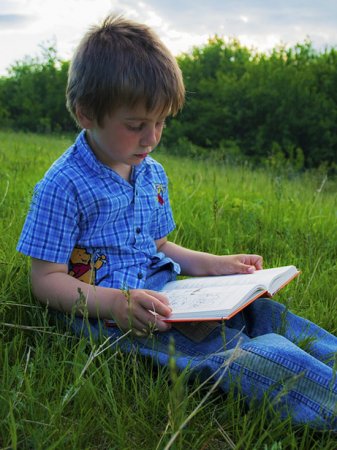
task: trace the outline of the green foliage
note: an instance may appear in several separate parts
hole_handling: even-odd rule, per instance
[[[23,60],[16,63],[9,69],[9,76],[0,78],[0,119],[3,127],[13,128],[18,130],[46,132],[74,130],[75,127],[66,109],[65,102],[65,88],[69,63],[58,59],[54,45],[42,47],[42,54],[40,58],[27,57]]]
[[[226,396],[218,390],[210,392],[214,385],[188,379],[188,371],[180,374],[175,366],[175,348],[171,343],[170,365],[166,368],[156,367],[154,362],[141,359],[136,354],[125,355],[109,342],[95,342],[73,336],[68,328],[51,322],[45,308],[37,303],[31,295],[28,259],[16,252],[15,247],[29,205],[33,187],[50,165],[73,142],[70,137],[0,132],[0,426],[0,448],[25,449],[171,449],[253,449],[278,450],[285,449],[336,450],[337,444],[336,435],[328,432],[316,432],[306,427],[294,427],[289,420],[281,420],[267,398],[259,407],[245,407],[243,398],[232,391]],[[231,166],[220,161],[205,163],[158,152],[158,160],[164,164],[169,175],[171,200],[177,226],[170,239],[194,249],[226,254],[244,252],[255,252],[264,255],[266,267],[295,263],[302,271],[301,276],[277,295],[277,300],[288,305],[291,310],[304,316],[336,334],[337,285],[334,281],[337,273],[336,180],[328,177],[322,169],[291,176],[273,169],[253,170],[246,165]]]
[[[288,162],[293,158],[294,151],[302,155],[301,160],[302,165],[307,167],[318,166],[323,162],[335,168],[337,163],[337,107],[336,90],[332,87],[337,85],[337,51],[333,49],[319,53],[315,51],[309,41],[287,50],[282,47],[273,50],[269,55],[255,53],[240,45],[237,40],[224,41],[217,37],[209,40],[206,46],[196,49],[190,54],[184,54],[178,59],[186,82],[187,96],[186,106],[180,116],[170,121],[167,132],[166,145],[171,146],[183,137],[195,145],[218,150],[224,141],[233,142],[241,149],[241,156],[261,162],[274,155],[276,146]],[[296,158],[298,169],[300,159]],[[227,149],[222,146],[224,154]]]

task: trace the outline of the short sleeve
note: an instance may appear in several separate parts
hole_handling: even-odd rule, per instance
[[[68,263],[72,251],[76,243],[78,236],[78,218],[79,214],[74,194],[73,196],[58,183],[52,180],[43,179],[35,188],[30,208],[17,246],[17,250],[28,256],[47,261],[57,263]]]

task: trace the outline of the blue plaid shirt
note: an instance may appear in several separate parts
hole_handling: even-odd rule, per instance
[[[68,264],[70,274],[82,281],[91,282],[100,286],[120,288],[144,288],[147,276],[166,264],[170,265],[174,272],[179,273],[181,267],[156,249],[155,241],[168,235],[175,227],[168,195],[167,177],[162,166],[149,156],[138,166],[133,167],[130,183],[96,159],[86,140],[83,130],[74,143],[51,167],[40,182],[36,185],[30,209],[17,247],[18,251],[35,258],[55,263]]]

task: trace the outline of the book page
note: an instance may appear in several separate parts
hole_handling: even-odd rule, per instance
[[[280,269],[285,269],[282,271],[280,270],[276,272],[276,268],[275,270],[275,274],[269,285],[268,290],[271,295],[273,295],[286,285],[292,280],[300,274],[300,271],[294,266],[285,266],[287,267],[279,268]]]
[[[286,266],[282,267],[261,270],[257,270],[252,274],[239,274],[218,276],[198,277],[194,277],[167,283],[164,287],[165,291],[169,291],[179,289],[189,289],[207,287],[242,286],[243,285],[257,285],[262,287],[267,290],[269,290],[274,281],[279,278],[282,277],[281,281],[276,283],[275,289],[273,285],[272,291],[277,290],[287,279],[289,275],[289,272],[296,274],[298,272],[295,266]]]
[[[206,311],[222,311],[231,310],[249,298],[257,290],[253,287],[248,285],[242,286],[228,286],[225,290],[221,287],[191,288],[172,290],[166,291],[162,291],[169,299],[172,310],[172,314],[185,312],[192,313]]]

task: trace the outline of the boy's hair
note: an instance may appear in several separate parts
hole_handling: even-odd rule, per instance
[[[166,114],[174,115],[183,107],[185,91],[182,74],[174,57],[150,28],[122,17],[110,15],[100,25],[92,27],[83,38],[75,52],[69,69],[67,89],[66,93],[68,109],[76,120],[76,108],[79,107],[86,116],[97,121],[98,125],[102,125],[105,116],[121,106],[133,107],[142,103],[149,112],[157,110]]]

